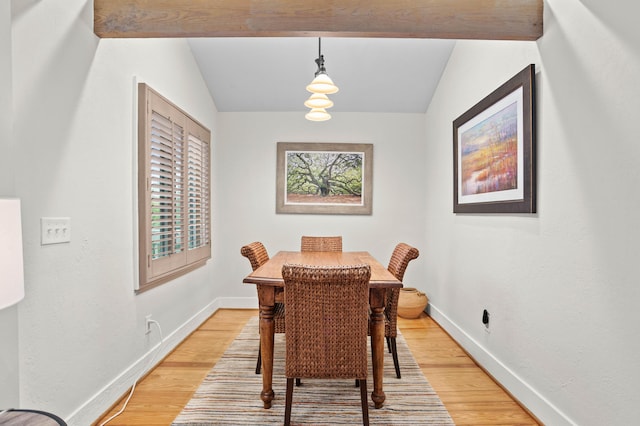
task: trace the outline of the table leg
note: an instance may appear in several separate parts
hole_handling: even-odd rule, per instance
[[[373,390],[371,396],[373,402],[376,409],[381,408],[384,402],[386,397],[383,390],[383,386],[384,346],[384,332],[385,328],[384,319],[384,312],[385,289],[370,289],[370,296],[371,318],[371,343],[372,355],[373,377]]]
[[[260,302],[260,339],[262,362],[262,372],[263,388],[261,394],[261,400],[263,401],[265,409],[269,409],[274,398],[274,394],[272,386],[273,364],[274,334],[274,324],[273,320],[274,312],[274,287],[258,286],[258,294]]]

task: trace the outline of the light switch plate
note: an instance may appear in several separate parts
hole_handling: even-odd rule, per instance
[[[70,218],[66,217],[41,217],[41,245],[57,244],[62,243],[66,243],[71,241],[71,233]]]

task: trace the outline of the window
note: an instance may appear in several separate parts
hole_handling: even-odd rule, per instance
[[[210,131],[145,84],[141,82],[138,86],[138,168],[139,250],[139,291],[143,291],[173,279],[205,264],[211,255],[210,212]]]

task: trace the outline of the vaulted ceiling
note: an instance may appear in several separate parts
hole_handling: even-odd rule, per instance
[[[316,67],[314,60],[318,55],[318,37],[322,37],[322,49],[328,73],[341,90],[330,97],[335,101],[334,111],[383,112],[425,112],[456,40],[462,39],[511,40],[537,40],[542,34],[542,0],[342,0],[315,2],[304,0],[121,0],[94,0],[94,31],[101,38],[187,38],[213,98],[220,111],[307,111],[303,104],[308,95],[304,88],[312,80]]]

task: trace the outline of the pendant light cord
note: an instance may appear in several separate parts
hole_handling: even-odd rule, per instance
[[[318,57],[315,61],[317,65],[318,69],[315,73],[316,78],[319,74],[326,74],[326,70],[324,64],[324,59],[322,54],[321,53],[321,39],[320,37],[318,38],[319,52]]]

